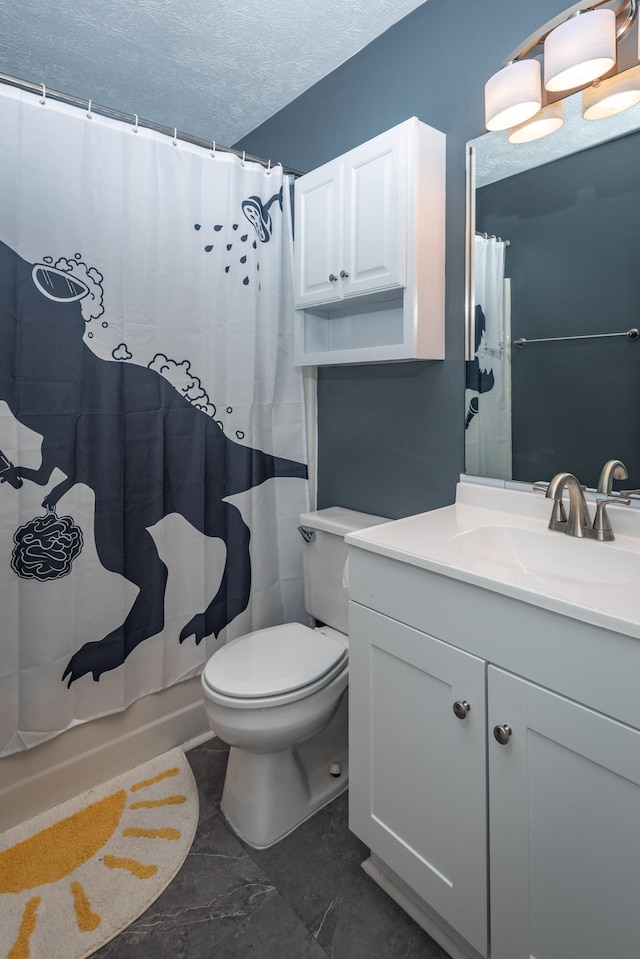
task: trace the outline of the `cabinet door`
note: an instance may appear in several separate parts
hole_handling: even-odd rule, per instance
[[[339,278],[342,259],[342,239],[343,167],[341,161],[335,161],[307,174],[295,183],[295,305],[298,307],[334,301],[343,298],[342,284]]]
[[[407,131],[394,129],[351,151],[345,161],[344,257],[339,267],[343,296],[353,296],[393,287],[403,287],[406,283],[406,214],[407,198],[406,141]]]
[[[354,716],[354,724],[368,724],[370,739],[370,849],[483,956],[487,954],[485,662],[379,614],[370,612],[365,620],[370,647],[367,716]],[[457,719],[452,707],[457,700],[470,705],[466,718]],[[363,625],[362,615],[351,618],[359,634]],[[363,689],[361,676],[356,691]],[[351,710],[361,704],[351,702]]]
[[[488,668],[489,728],[491,938],[493,959],[573,959],[605,956],[630,957],[639,955],[640,927],[638,868],[640,861],[640,732],[495,668]],[[494,726],[506,724],[513,730],[506,745],[499,745],[492,734]]]

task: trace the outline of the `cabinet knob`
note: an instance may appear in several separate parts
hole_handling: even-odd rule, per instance
[[[340,277],[343,278],[348,278],[349,276],[349,272],[344,270],[341,270],[340,273]]]
[[[453,711],[455,715],[458,719],[464,720],[471,708],[469,702],[465,700],[459,700],[453,703]]]
[[[501,745],[505,745],[509,742],[512,732],[510,725],[506,724],[496,725],[493,730],[494,739]]]
[[[338,280],[338,276],[333,273],[332,272],[329,276],[329,280],[333,282]]]

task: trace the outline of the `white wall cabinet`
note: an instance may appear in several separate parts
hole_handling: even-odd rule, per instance
[[[564,959],[569,957],[636,956],[640,939],[637,872],[640,861],[640,704],[630,692],[640,671],[640,644],[635,640],[472,585],[357,548],[350,549],[350,827],[369,847],[379,882],[455,957],[506,959]],[[453,710],[466,700],[471,706],[459,720]]]
[[[403,287],[405,283],[404,235],[407,209],[406,200],[405,156],[408,129],[403,125],[387,132],[299,179],[296,184],[296,307],[314,306],[394,287]]]
[[[295,246],[296,364],[313,365],[422,358],[444,358],[444,267],[445,135],[412,118],[298,179],[295,185]]]

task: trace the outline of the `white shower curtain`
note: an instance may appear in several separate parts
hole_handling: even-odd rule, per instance
[[[302,379],[293,365],[292,244],[288,180],[279,167],[270,169],[9,88],[0,91],[0,628],[0,756],[37,744],[82,721],[124,709],[139,697],[195,675],[217,646],[246,631],[288,620],[304,620],[298,514],[308,507]]]
[[[473,361],[467,361],[466,382],[465,469],[468,474],[489,476],[502,479],[512,479],[510,370],[510,287],[505,275],[506,242],[498,238],[476,235],[474,252],[475,324],[475,353]]]

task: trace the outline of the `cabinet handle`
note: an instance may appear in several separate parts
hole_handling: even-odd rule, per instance
[[[453,703],[453,711],[455,715],[458,719],[464,720],[471,708],[469,702],[465,700],[459,700]]]
[[[510,725],[506,724],[496,725],[493,730],[494,739],[501,745],[505,745],[509,742],[512,732]]]
[[[348,278],[349,276],[349,272],[344,270],[341,270],[340,273],[340,277],[343,278]]]
[[[338,280],[338,276],[333,273],[332,272],[329,276],[329,280],[333,282]]]

